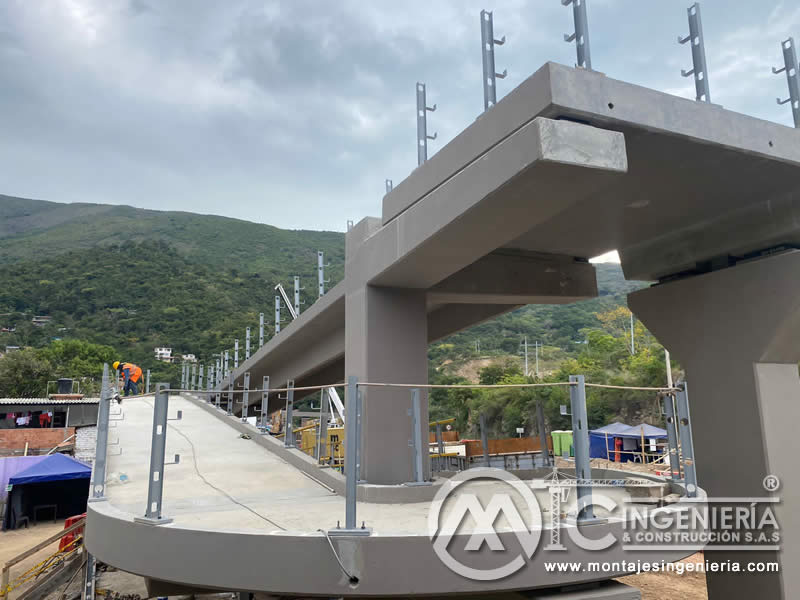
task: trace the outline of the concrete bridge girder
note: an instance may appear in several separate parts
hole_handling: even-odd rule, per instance
[[[594,297],[597,293],[595,272],[591,265],[565,257],[506,253],[498,256],[491,255],[478,260],[431,290],[423,292],[427,325],[427,344],[526,304],[535,302],[561,303]],[[331,291],[327,309],[340,320],[315,318],[312,323],[320,322],[318,335],[310,336],[284,350],[285,342],[272,348],[272,342],[253,355],[238,371],[235,386],[243,385],[243,372],[250,372],[251,387],[260,387],[263,375],[268,375],[273,388],[284,387],[289,379],[294,380],[296,386],[312,386],[345,381],[345,319],[342,310],[344,304],[343,289],[338,286]],[[270,400],[270,410],[276,410],[284,403],[273,394]],[[284,328],[287,335],[304,322],[299,320]],[[298,391],[295,397],[299,399],[314,392]],[[477,276],[482,285],[477,288],[470,284]],[[249,404],[255,406],[252,395]]]
[[[636,315],[661,340],[686,371],[690,397],[698,481],[710,497],[762,498],[771,495],[763,488],[766,475],[780,476],[781,486],[776,495],[782,500],[775,508],[781,531],[781,552],[738,552],[706,550],[707,560],[773,561],[782,563],[781,573],[747,577],[707,573],[710,598],[792,598],[800,588],[800,573],[786,566],[800,563],[800,480],[796,477],[797,425],[800,421],[800,343],[800,251],[796,251],[637,291],[629,295],[629,304]]]

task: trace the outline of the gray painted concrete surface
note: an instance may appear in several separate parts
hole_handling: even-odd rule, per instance
[[[402,597],[423,594],[444,595],[537,588],[591,580],[595,575],[564,576],[545,572],[541,554],[515,575],[497,582],[471,581],[453,573],[435,555],[428,534],[429,502],[358,503],[358,517],[374,530],[369,538],[335,537],[331,539],[347,570],[358,577],[358,584],[352,583],[340,569],[323,534],[318,529],[331,530],[344,515],[344,499],[301,473],[271,448],[240,437],[242,424],[235,419],[210,414],[214,409],[180,397],[170,398],[170,414],[183,410],[183,420],[170,422],[166,433],[167,455],[181,454],[181,462],[165,469],[163,513],[174,521],[165,525],[148,525],[133,520],[144,511],[147,492],[147,454],[150,443],[148,432],[152,417],[152,401],[145,399],[123,401],[124,419],[115,427],[123,453],[109,456],[107,500],[89,505],[86,541],[89,550],[104,562],[148,578],[201,589],[244,590],[293,595],[357,596],[382,595]],[[455,536],[451,555],[487,567],[505,562],[486,547],[476,554],[462,551],[467,536]],[[557,559],[581,560],[598,559],[596,554],[577,549],[568,537],[569,523],[563,536],[567,551],[559,553]],[[610,532],[621,537],[623,524],[616,513],[607,513],[610,522],[583,531],[593,537]],[[512,524],[502,515],[497,522],[498,538],[511,549],[518,543]],[[495,482],[483,482],[470,489],[485,505],[497,490]],[[632,559],[618,545],[602,554],[604,560]],[[688,553],[674,552],[647,555],[672,561]],[[548,506],[548,490],[536,490],[541,506]],[[613,492],[618,502],[630,497],[622,487]],[[522,516],[527,519],[527,507],[519,505]],[[442,520],[446,519],[450,505],[445,505]],[[564,510],[574,511],[573,501]],[[544,528],[550,520],[544,513]]]

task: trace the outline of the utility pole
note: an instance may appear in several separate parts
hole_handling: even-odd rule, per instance
[[[631,341],[631,354],[633,355],[635,354],[634,333],[634,316],[632,312],[631,311],[630,319]]]
[[[540,376],[539,367],[539,352],[540,342],[537,340],[535,343],[535,358],[536,370],[536,374],[537,380]]]
[[[525,336],[522,345],[523,345],[524,361],[524,373],[525,377],[529,377],[528,354],[528,349],[527,336]]]

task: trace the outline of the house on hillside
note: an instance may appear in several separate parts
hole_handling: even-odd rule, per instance
[[[52,321],[52,316],[34,316],[31,321],[34,326],[41,327],[48,324]]]
[[[170,363],[174,361],[174,357],[172,355],[172,348],[166,347],[155,347],[154,350],[155,359],[159,361],[166,362]]]

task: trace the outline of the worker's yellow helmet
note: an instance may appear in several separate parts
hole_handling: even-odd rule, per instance
[[[114,363],[113,361],[112,367],[115,371],[116,370],[119,368],[120,363],[119,361],[115,361]]]

